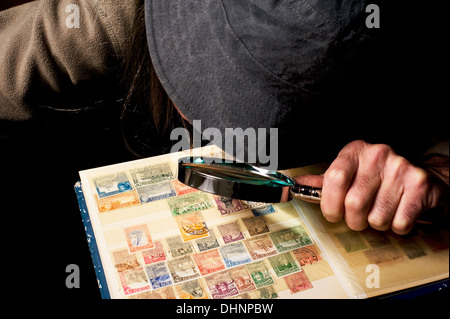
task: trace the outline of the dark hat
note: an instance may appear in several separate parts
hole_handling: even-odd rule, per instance
[[[301,107],[305,95],[314,94],[317,78],[327,76],[330,65],[327,60],[331,50],[339,43],[352,42],[356,35],[360,38],[366,36],[365,17],[366,1],[354,0],[343,1],[315,0],[145,0],[146,24],[149,49],[155,69],[166,91],[181,112],[189,120],[202,119],[202,128],[213,127],[222,129],[229,127],[252,128],[267,127],[277,127],[293,108]]]

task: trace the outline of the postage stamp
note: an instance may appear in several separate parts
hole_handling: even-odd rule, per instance
[[[145,291],[151,289],[147,278],[142,268],[138,269],[119,273],[120,280],[125,296]]]
[[[258,289],[259,288],[266,286],[271,285],[275,283],[274,280],[270,274],[269,270],[267,268],[264,263],[264,259],[250,264],[245,265]]]
[[[173,279],[175,283],[178,283],[200,277],[200,273],[198,271],[194,261],[190,255],[185,255],[185,256],[178,258],[170,260],[167,262]]]
[[[200,211],[192,212],[177,216],[175,218],[177,222],[183,241],[187,241],[201,238],[209,236],[209,232],[204,219]]]
[[[210,236],[208,237],[201,238],[196,240],[195,242],[200,252],[206,251],[212,249],[217,248],[219,247],[219,243],[217,239],[213,230],[209,228],[209,232]]]
[[[399,236],[398,242],[400,246],[400,247],[409,259],[414,259],[420,257],[427,255],[417,242],[414,237],[408,238],[404,238]]]
[[[305,266],[313,264],[322,261],[322,258],[318,249],[315,244],[309,246],[296,249],[292,251],[295,257],[301,266]]]
[[[141,203],[145,203],[159,200],[176,196],[175,191],[171,183],[166,181],[164,182],[138,187],[136,189],[138,193]]]
[[[145,266],[145,270],[150,281],[150,283],[153,289],[156,289],[164,287],[172,284],[172,280],[165,262],[158,262],[160,263],[156,263],[149,265]]]
[[[259,216],[257,217],[243,218],[242,220],[245,225],[251,236],[255,236],[270,232],[269,226],[268,226],[264,217],[265,216]]]
[[[150,236],[147,225],[143,224],[142,225],[138,225],[124,229],[128,247],[131,254],[132,253],[144,250],[153,248],[154,246],[153,242]]]
[[[129,249],[124,249],[112,252],[113,257],[115,262],[115,268],[120,272],[137,269],[141,267],[141,265],[137,258],[135,254],[130,254],[128,250]]]
[[[309,279],[306,275],[304,271],[302,271],[287,276],[283,278],[288,286],[291,293],[292,294],[308,289],[313,288],[313,287]]]
[[[367,245],[365,243],[361,237],[358,232],[350,230],[342,232],[336,233],[335,234],[336,238],[337,238],[341,245],[347,253],[350,253],[362,250],[368,249]]]
[[[157,164],[129,171],[131,175],[135,187],[139,187],[152,184],[170,180],[174,179],[174,176],[172,172],[168,163],[160,163],[162,164]]]
[[[115,173],[95,178],[94,183],[99,198],[103,198],[121,193],[130,191],[133,189],[130,182],[127,177],[125,172],[118,172],[120,173]]]
[[[278,277],[283,277],[285,276],[301,270],[289,252],[288,252],[280,254],[268,258],[268,259],[273,269]]]
[[[108,197],[104,198],[96,198],[98,207],[100,213],[108,212],[114,210],[133,206],[141,204],[135,191],[130,191],[128,192],[122,193]]]
[[[255,260],[263,258],[277,254],[277,250],[267,234],[261,236],[255,237],[244,241],[245,244],[253,260]]]
[[[225,244],[230,243],[236,241],[246,239],[241,231],[238,221],[239,220],[235,220],[235,221],[228,223],[220,225],[217,225],[217,227],[225,243]]]
[[[144,262],[146,265],[166,260],[166,258],[162,245],[160,241],[155,241],[154,244],[154,248],[147,250],[142,251],[142,257],[143,255]]]
[[[220,251],[227,267],[232,267],[243,264],[248,263],[252,261],[246,249],[242,242],[236,242],[220,247]]]
[[[252,212],[255,217],[275,213],[277,212],[274,206],[272,205],[265,205],[267,206],[258,207],[251,209]]]
[[[190,187],[182,183],[178,180],[176,179],[174,179],[171,181],[177,195],[178,196],[182,195],[187,194],[198,191],[197,189]]]
[[[151,290],[147,291],[127,297],[127,299],[176,299],[175,293],[174,292],[172,288],[174,286],[165,286],[167,287],[160,288],[156,290],[151,291]]]
[[[199,253],[192,255],[202,275],[207,275],[225,269],[225,266],[220,255],[218,249],[213,249],[215,250],[211,250]]]
[[[226,298],[231,297],[239,293],[236,284],[231,277],[228,271],[224,271],[216,273],[209,276],[205,277],[206,282],[211,294],[214,299],[222,299]]]
[[[180,236],[176,235],[171,237],[166,238],[166,241],[169,247],[170,252],[173,258],[174,257],[175,258],[183,256],[189,254],[193,254],[194,250],[192,244],[188,242],[183,242]]]
[[[176,290],[178,295],[180,299],[208,299],[208,297],[205,289],[200,279],[196,279],[189,281],[185,282],[175,285]]]
[[[229,272],[231,277],[234,281],[235,282],[240,293],[243,293],[251,291],[256,289],[255,285],[252,281],[249,273],[246,267],[244,266],[240,266],[230,269]]]
[[[313,244],[313,242],[302,225],[295,226],[280,230],[269,234],[277,249],[280,253],[283,252],[294,249]]]
[[[236,212],[244,210],[243,206],[239,200],[226,197],[222,196],[217,196],[215,195],[213,196],[218,207],[219,211],[222,215],[227,215]]]
[[[274,287],[275,286],[268,286],[249,292],[248,294],[250,299],[275,299],[279,298],[279,297]]]
[[[196,211],[208,209],[213,207],[206,194],[201,192],[195,192],[187,194],[167,199],[170,209],[171,213],[176,216]]]
[[[384,234],[384,232],[377,231],[372,228],[366,228],[366,229],[361,232],[361,233],[367,242],[370,246],[370,247],[375,249],[392,245],[392,243],[389,237]]]

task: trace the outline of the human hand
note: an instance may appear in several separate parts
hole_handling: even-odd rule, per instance
[[[324,174],[319,176],[315,175],[300,176],[295,178],[297,183],[314,187],[322,187],[321,209],[325,218],[332,223],[344,219],[349,228],[359,231],[364,229],[369,225],[378,230],[384,231],[391,228],[397,234],[406,234],[412,229],[422,212],[440,205],[448,189],[444,184],[438,182],[429,172],[412,164],[404,158],[396,154],[389,146],[381,144],[371,144],[359,140],[350,143],[343,148]]]

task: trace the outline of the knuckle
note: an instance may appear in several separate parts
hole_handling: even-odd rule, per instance
[[[345,197],[345,201],[344,203],[346,212],[356,213],[361,211],[367,206],[365,198],[361,196],[359,196],[355,194],[349,194]]]
[[[347,183],[347,173],[344,169],[336,168],[332,168],[326,171],[324,178],[324,182],[328,182],[326,183],[333,186],[333,188],[336,188],[341,189],[345,187]]]
[[[371,227],[377,230],[384,231],[388,229],[389,229],[389,219],[384,216],[376,214],[370,214],[368,217],[368,222]]]

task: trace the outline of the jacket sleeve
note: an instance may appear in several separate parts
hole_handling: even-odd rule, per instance
[[[32,2],[0,12],[0,120],[24,121],[31,118],[37,106],[55,103],[64,108],[66,103],[70,107],[77,103],[81,96],[90,97],[103,94],[108,76],[120,65],[124,48],[129,45],[131,29],[135,16],[138,0],[41,0]]]

